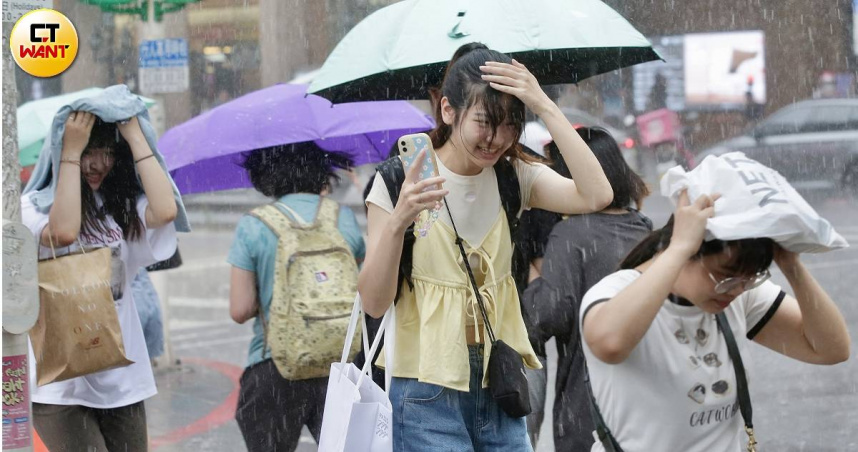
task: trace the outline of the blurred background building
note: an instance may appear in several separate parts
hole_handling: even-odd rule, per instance
[[[855,96],[856,60],[854,44],[853,0],[812,1],[808,0],[741,0],[678,2],[671,0],[605,0],[653,41],[668,61],[651,63],[549,91],[562,106],[578,108],[619,127],[625,117],[664,107],[678,111],[687,130],[690,148],[696,149],[737,133],[757,118],[795,101],[808,98]],[[285,82],[317,69],[341,37],[365,16],[394,0],[315,1],[295,0],[204,0],[163,16],[163,37],[187,38],[189,53],[189,90],[162,96],[163,129],[169,128],[226,101],[271,84]],[[75,0],[54,0],[54,7],[64,12],[75,24],[82,39],[77,60],[69,71],[53,79],[35,79],[18,70],[19,103],[88,87],[124,83],[138,91],[137,45],[145,38],[140,16],[102,12],[98,7]],[[732,82],[709,77],[716,67],[711,61],[728,46],[734,46],[736,67],[731,71]],[[694,89],[730,84],[740,80],[738,103],[732,98],[695,94]],[[755,77],[745,73],[751,65],[757,68]],[[708,64],[709,73],[699,68]]]

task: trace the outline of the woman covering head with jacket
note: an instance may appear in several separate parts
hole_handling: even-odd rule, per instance
[[[50,450],[148,450],[148,438],[144,400],[157,393],[143,332],[130,287],[138,269],[170,257],[176,250],[176,227],[173,223],[179,210],[169,177],[157,159],[136,116],[120,123],[106,122],[90,111],[72,111],[65,122],[60,144],[45,146],[44,152],[58,152],[57,156],[42,155],[36,173],[48,176],[40,181],[32,180],[22,198],[22,218],[39,243],[39,256],[43,259],[79,252],[81,246],[88,250],[107,247],[111,250],[111,287],[126,355],[132,364],[40,386],[32,385],[33,419],[36,431]],[[139,102],[136,98],[105,99],[110,95],[128,88],[114,87],[100,99],[106,105]],[[51,207],[45,211],[36,204],[48,194],[52,195]]]

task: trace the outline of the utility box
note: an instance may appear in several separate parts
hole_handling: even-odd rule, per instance
[[[30,372],[28,361],[27,333],[37,321],[40,309],[38,288],[37,255],[36,242],[30,230],[21,223],[3,220],[3,267],[2,302],[3,354],[2,361],[3,403],[2,445],[3,451],[16,451],[20,452],[32,450],[32,423],[30,399]]]

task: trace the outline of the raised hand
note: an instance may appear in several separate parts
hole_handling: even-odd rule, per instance
[[[714,204],[721,194],[702,195],[696,199],[694,203],[690,202],[687,190],[683,190],[680,194],[677,206],[674,215],[674,224],[670,247],[680,250],[690,258],[698,251],[705,238],[705,230],[708,219],[714,216]]]
[[[555,105],[541,88],[535,76],[522,64],[513,59],[511,64],[496,62],[487,62],[479,68],[484,72],[482,79],[489,82],[491,87],[501,92],[513,95],[522,101],[530,110],[539,115]]]
[[[63,158],[79,160],[89,141],[90,136],[96,117],[92,113],[80,111],[74,111],[69,116],[66,122],[63,137],[62,156]]]
[[[123,138],[130,143],[141,140],[146,141],[136,116],[126,121],[118,122],[117,127]]]

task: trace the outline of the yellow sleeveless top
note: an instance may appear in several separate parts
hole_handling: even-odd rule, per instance
[[[483,387],[487,387],[488,377],[486,370],[491,348],[476,298],[451,227],[441,221],[435,221],[426,237],[417,238],[413,248],[413,292],[405,283],[396,308],[396,338],[394,376],[413,379],[461,391],[469,391],[470,367],[466,336],[466,325],[480,324],[478,341],[485,342]],[[497,218],[478,248],[473,248],[465,241],[466,250],[496,338],[502,340],[521,354],[527,367],[537,369],[542,367],[530,344],[522,315],[516,286],[511,273],[512,248],[509,228],[504,211],[500,210]],[[383,351],[376,362],[383,368],[385,357]],[[479,266],[474,266],[475,256],[479,257]]]

